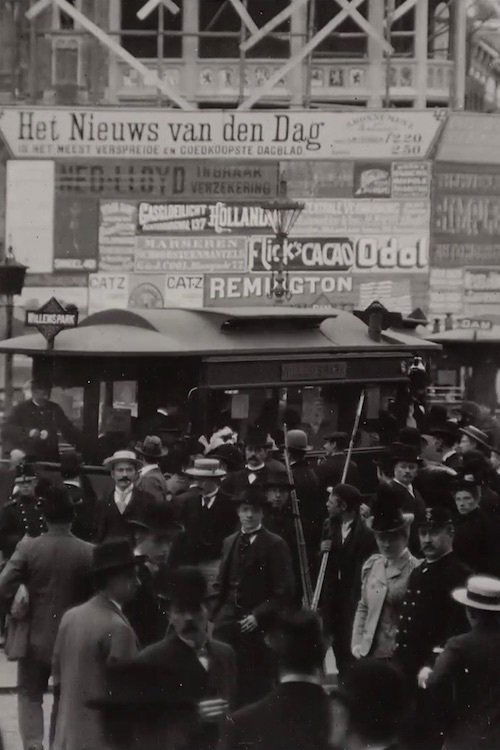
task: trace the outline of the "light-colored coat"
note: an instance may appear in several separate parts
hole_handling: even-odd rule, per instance
[[[386,558],[380,554],[374,554],[363,565],[361,576],[362,582],[361,595],[356,612],[353,627],[351,649],[357,648],[360,656],[367,656],[371,650],[389,587],[396,594],[400,592],[402,601],[407,587],[410,573],[421,562],[408,552],[404,565],[386,567]]]
[[[106,691],[106,670],[115,663],[135,656],[139,648],[134,631],[119,608],[104,595],[100,593],[81,606],[69,610],[62,619],[54,651],[53,666],[54,685],[60,687],[60,694],[53,750],[107,750],[108,746],[106,742],[101,713],[87,704],[91,701],[102,698]]]
[[[25,583],[29,593],[29,614],[30,628],[29,635],[30,655],[36,659],[50,665],[59,624],[65,611],[85,601],[91,593],[91,570],[93,545],[77,538],[67,529],[55,528],[35,538],[26,536],[22,539],[0,575],[0,599],[7,603],[12,600],[20,584]]]

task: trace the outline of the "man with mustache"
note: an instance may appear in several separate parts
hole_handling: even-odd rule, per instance
[[[103,465],[109,468],[114,484],[114,490],[98,503],[96,509],[96,541],[100,543],[109,538],[127,538],[133,543],[133,528],[129,522],[139,520],[156,505],[153,496],[134,486],[138,476],[138,471],[142,464],[133,451],[127,450],[119,450],[104,461]]]
[[[221,488],[224,493],[234,496],[242,492],[255,483],[263,487],[270,473],[287,475],[285,467],[280,461],[269,456],[272,446],[272,442],[266,432],[259,428],[251,427],[248,431],[245,443],[245,467],[239,471],[230,473],[223,482]]]

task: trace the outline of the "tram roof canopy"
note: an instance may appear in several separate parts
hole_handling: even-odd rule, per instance
[[[173,308],[135,311],[111,309],[93,314],[84,319],[77,328],[66,329],[56,337],[53,350],[47,351],[47,342],[39,332],[0,341],[0,352],[15,352],[29,355],[74,356],[88,357],[119,356],[197,356],[283,352],[312,352],[338,350],[378,351],[395,349],[438,350],[440,346],[400,330],[388,329],[383,331],[380,341],[375,342],[368,335],[368,327],[352,314],[341,310],[322,310],[285,307],[264,309],[244,308],[220,308],[197,310]]]

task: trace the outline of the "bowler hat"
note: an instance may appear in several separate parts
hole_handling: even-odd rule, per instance
[[[447,507],[441,505],[437,505],[432,507],[427,507],[425,510],[424,517],[419,521],[418,525],[420,530],[426,529],[430,530],[434,529],[439,530],[452,523],[453,521],[451,514]]]
[[[458,435],[459,429],[457,423],[450,420],[448,420],[442,424],[430,425],[427,431],[429,434],[438,437],[443,436],[458,439]]]
[[[398,441],[392,443],[390,448],[391,456],[395,463],[400,462],[405,462],[417,464],[420,460],[419,450],[415,446],[402,443]]]
[[[489,450],[493,449],[492,448],[488,441],[489,439],[487,434],[483,431],[476,427],[472,425],[467,425],[467,426],[459,428],[460,432],[484,447]]]
[[[218,460],[211,458],[195,458],[193,467],[186,469],[184,473],[192,477],[205,478],[221,478],[226,475],[226,471],[221,466]]]
[[[249,427],[245,440],[245,445],[253,447],[267,447],[265,448],[271,447],[272,444],[267,431],[259,427],[254,427]]]
[[[183,530],[183,526],[176,521],[170,503],[156,503],[147,509],[140,517],[129,521],[129,525],[135,527],[144,529],[160,535]]]
[[[469,578],[465,587],[456,589],[452,591],[452,597],[458,602],[468,607],[486,611],[500,611],[500,580],[493,577],[476,575]]]
[[[293,486],[285,472],[281,471],[282,472],[269,472],[262,485],[265,489],[272,488],[276,488],[280,487],[286,489],[291,489]]]
[[[367,526],[375,532],[389,532],[396,531],[410,525],[414,519],[414,515],[410,513],[403,513],[402,508],[402,503],[403,497],[400,488],[387,483],[383,483],[378,486],[376,497],[372,507],[372,514],[366,521]]]
[[[264,507],[267,503],[267,499],[263,490],[263,487],[259,485],[250,485],[245,489],[233,497],[238,506],[243,505],[250,505],[256,507]]]
[[[172,605],[188,610],[198,610],[207,597],[207,580],[201,571],[197,568],[193,566],[181,566],[171,575],[169,590],[169,598]]]
[[[287,432],[287,447],[290,449],[304,451],[308,451],[312,450],[312,446],[309,445],[307,435],[303,430],[298,429],[294,429]]]
[[[417,429],[413,427],[404,427],[399,430],[398,437],[398,442],[406,445],[413,446],[418,452],[423,447],[425,447],[428,443],[427,439],[421,435]]]
[[[144,438],[143,443],[138,443],[135,447],[135,452],[147,458],[160,458],[163,456],[167,455],[168,451],[163,445],[160,437],[153,435],[149,435]]]
[[[328,491],[337,496],[341,500],[345,500],[351,506],[360,506],[362,501],[362,496],[359,490],[354,486],[346,483],[342,483],[331,487],[327,487]]]
[[[142,464],[133,451],[129,450],[118,450],[111,456],[107,458],[103,461],[103,466],[107,467],[112,469],[115,464],[119,462],[125,462],[132,463],[138,469]]]
[[[94,547],[92,569],[94,573],[99,573],[116,569],[126,569],[136,565],[144,560],[146,556],[136,556],[128,540],[124,539],[111,539]]]
[[[60,470],[62,478],[73,478],[78,476],[82,469],[83,464],[82,455],[76,451],[72,450],[63,453],[60,457]]]

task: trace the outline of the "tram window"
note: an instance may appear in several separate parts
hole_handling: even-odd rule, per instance
[[[83,424],[83,396],[84,392],[83,388],[79,387],[68,388],[54,387],[51,392],[51,400],[58,404],[75,427],[82,430]]]

